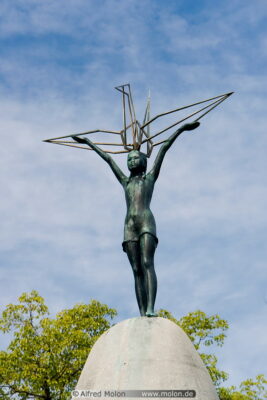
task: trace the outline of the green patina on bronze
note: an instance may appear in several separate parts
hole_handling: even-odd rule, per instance
[[[199,122],[192,122],[184,125],[169,137],[161,146],[151,170],[147,174],[147,156],[138,150],[129,151],[127,163],[130,174],[129,178],[124,174],[111,156],[87,138],[78,136],[72,136],[76,142],[86,144],[108,163],[114,174],[124,189],[126,201],[127,209],[124,228],[124,234],[123,249],[127,254],[129,260],[134,274],[136,296],[141,316],[155,317],[154,307],[157,289],[157,280],[154,267],[154,256],[158,241],[156,231],[156,225],[154,217],[150,209],[151,200],[155,183],[159,175],[162,163],[166,153],[177,138],[182,132],[193,130],[199,126]]]

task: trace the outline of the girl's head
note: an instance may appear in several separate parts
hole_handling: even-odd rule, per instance
[[[128,154],[128,158],[127,162],[128,168],[131,172],[135,172],[133,171],[140,172],[138,171],[145,173],[147,168],[147,156],[143,153],[137,150],[133,150]]]

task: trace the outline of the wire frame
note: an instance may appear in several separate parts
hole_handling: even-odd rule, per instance
[[[44,142],[90,150],[92,150],[89,146],[78,143],[72,138],[75,136],[85,136],[95,134],[99,135],[104,134],[111,135],[114,139],[114,134],[119,139],[119,143],[112,141],[93,141],[91,142],[100,147],[105,153],[118,154],[128,153],[133,150],[142,150],[149,157],[155,147],[167,140],[166,139],[154,142],[154,139],[185,121],[194,117],[194,121],[198,121],[205,116],[233,94],[233,92],[227,93],[203,100],[181,107],[167,111],[150,118],[150,95],[149,93],[144,118],[142,124],[137,120],[131,91],[130,84],[126,84],[114,88],[122,94],[123,128],[119,131],[99,129],[73,134],[63,136],[44,140]],[[166,115],[175,114],[199,105],[198,109],[181,118],[164,128],[151,134],[151,125],[158,119]],[[131,139],[129,143],[128,139],[129,135]],[[142,149],[146,145],[146,151]]]

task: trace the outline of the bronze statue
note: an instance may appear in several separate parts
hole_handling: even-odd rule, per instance
[[[164,157],[167,151],[182,132],[196,129],[199,125],[198,121],[229,97],[233,92],[227,93],[159,114],[150,119],[150,95],[148,99],[143,124],[136,119],[130,84],[115,87],[122,94],[123,116],[123,129],[117,131],[98,129],[74,135],[68,135],[45,140],[47,142],[61,145],[93,150],[108,163],[116,177],[123,187],[125,193],[127,208],[127,213],[125,219],[123,249],[127,254],[134,274],[136,296],[141,316],[155,317],[154,307],[157,288],[157,280],[154,267],[154,256],[158,241],[157,237],[155,220],[150,208],[150,204],[155,183],[158,177]],[[150,125],[159,118],[200,105],[199,109],[151,135],[150,130]],[[129,178],[123,173],[109,153],[113,154],[128,153],[128,168],[130,172]],[[118,137],[122,142],[94,142],[81,135],[89,135],[92,134],[106,134]],[[196,118],[194,122],[185,124],[169,137],[154,143],[155,138],[188,119],[192,117]],[[146,174],[147,160],[150,156],[154,148],[161,144],[161,146],[151,170]],[[114,150],[105,146],[120,146],[124,149]],[[140,151],[146,144],[146,154]],[[128,138],[128,130],[132,132],[131,139]],[[126,111],[128,106],[128,115]]]
[[[159,175],[161,166],[166,153],[177,138],[184,131],[189,131],[196,128],[201,124],[198,122],[192,122],[184,125],[166,140],[159,150],[152,169],[146,174],[147,164],[147,156],[138,150],[129,151],[127,164],[131,175],[127,177],[118,166],[112,157],[101,149],[87,138],[76,136],[71,137],[79,143],[86,144],[108,163],[114,174],[123,188],[125,193],[127,208],[127,213],[125,219],[123,249],[126,252],[134,274],[136,296],[141,316],[146,316],[151,317],[155,316],[154,307],[157,289],[157,280],[154,267],[154,254],[158,243],[155,220],[150,208],[150,204],[155,183]]]

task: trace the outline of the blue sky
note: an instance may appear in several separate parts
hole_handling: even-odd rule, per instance
[[[236,91],[233,96],[205,118],[197,131],[181,136],[167,155],[151,206],[157,222],[159,241],[156,257],[156,267],[159,283],[156,307],[168,309],[178,318],[191,311],[201,309],[209,314],[217,313],[229,321],[230,327],[224,347],[217,351],[220,367],[230,373],[229,383],[238,384],[241,380],[266,372],[266,323],[267,301],[266,266],[266,203],[267,199],[266,178],[266,119],[267,1],[227,0],[223,1],[93,0],[13,0],[2,0],[0,6],[1,61],[0,65],[1,163],[0,181],[2,190],[1,209],[1,306],[15,301],[22,292],[36,289],[44,296],[53,313],[66,307],[95,298],[117,309],[120,320],[138,315],[131,270],[121,246],[125,209],[123,193],[106,164],[93,153],[43,143],[42,139],[97,128],[121,129],[121,99],[113,86],[131,82],[138,118],[142,120],[148,89],[152,98],[152,116],[163,111],[230,91]],[[117,156],[116,160],[126,173],[125,156]]]

